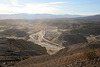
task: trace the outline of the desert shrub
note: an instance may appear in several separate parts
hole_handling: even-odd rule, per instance
[[[85,52],[84,53],[84,57],[89,60],[92,60],[96,58],[97,56],[95,52],[96,51],[87,51]]]

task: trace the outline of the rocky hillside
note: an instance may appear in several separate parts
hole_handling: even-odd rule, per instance
[[[87,40],[83,35],[79,34],[74,34],[63,32],[65,33],[62,33],[58,39],[58,40],[62,42],[62,45],[66,47],[67,46],[74,44],[81,43],[86,43],[87,41]]]
[[[77,29],[74,29],[70,32],[73,33],[80,33],[86,35],[99,35],[100,33],[99,34],[100,30],[100,25],[98,24],[84,24],[81,28]]]
[[[2,37],[3,36],[7,36],[12,37],[10,36],[19,37],[24,37],[28,35],[25,31],[20,30],[16,29],[10,29],[6,30],[0,33]]]
[[[48,54],[47,53],[47,52],[45,48],[33,43],[33,42],[26,41],[21,39],[10,39],[4,38],[0,38],[0,55],[4,55],[7,54],[7,52],[11,52],[9,53],[8,54],[12,56],[12,54],[13,54],[17,55],[15,54],[26,55],[35,55],[33,56],[38,55]]]
[[[77,49],[76,47],[73,51],[72,49],[70,53],[70,49],[72,48],[67,48],[60,50],[57,54],[49,56],[49,55],[34,57],[30,58],[20,62],[16,65],[14,66],[17,67],[24,67],[22,66],[27,67],[74,67],[72,66],[79,67],[84,67],[82,66],[87,67],[99,67],[100,65],[100,44],[97,43],[93,44],[89,44],[83,43],[85,44],[80,44],[81,47],[79,47],[79,44],[76,45]],[[95,46],[97,47],[94,47]]]

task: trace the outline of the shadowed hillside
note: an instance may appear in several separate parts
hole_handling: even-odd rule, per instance
[[[2,35],[5,36],[11,36],[20,37],[24,37],[28,35],[25,31],[23,31],[16,29],[9,29],[4,31],[0,34]]]
[[[22,50],[35,50],[35,51],[40,53],[41,54],[47,54],[46,49],[45,48],[33,43],[34,42],[31,42],[19,39],[20,40],[8,39],[8,42],[12,45],[16,47],[17,49]],[[13,47],[12,46],[12,48],[13,48]]]
[[[79,34],[74,34],[62,33],[58,39],[60,41],[65,41],[62,43],[63,44],[61,45],[68,46],[72,44],[82,43],[89,42],[87,40],[83,35]]]
[[[99,61],[100,57],[100,49],[98,48],[100,48],[100,44],[89,44],[83,43],[85,44],[80,44],[81,46],[80,48],[78,43],[76,46],[78,48],[73,49],[75,50],[68,51],[72,48],[67,48],[60,50],[57,54],[49,56],[40,56],[27,59],[17,64],[18,65],[14,67],[23,67],[21,66],[28,67],[74,67],[72,66],[79,67],[83,66],[88,67],[95,67],[93,66],[99,67],[100,61],[99,63],[100,59]],[[94,46],[98,46],[98,47],[94,47]]]

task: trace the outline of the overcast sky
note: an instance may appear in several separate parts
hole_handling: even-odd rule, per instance
[[[100,0],[0,0],[0,14],[16,14],[21,13],[36,14],[71,14],[86,15],[91,15],[100,14]]]

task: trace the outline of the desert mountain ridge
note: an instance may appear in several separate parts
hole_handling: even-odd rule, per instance
[[[31,20],[36,19],[47,19],[60,18],[71,18],[82,17],[86,17],[83,15],[73,15],[67,14],[61,15],[47,14],[26,14],[22,13],[24,14],[0,14],[0,20],[5,19],[27,19]]]

